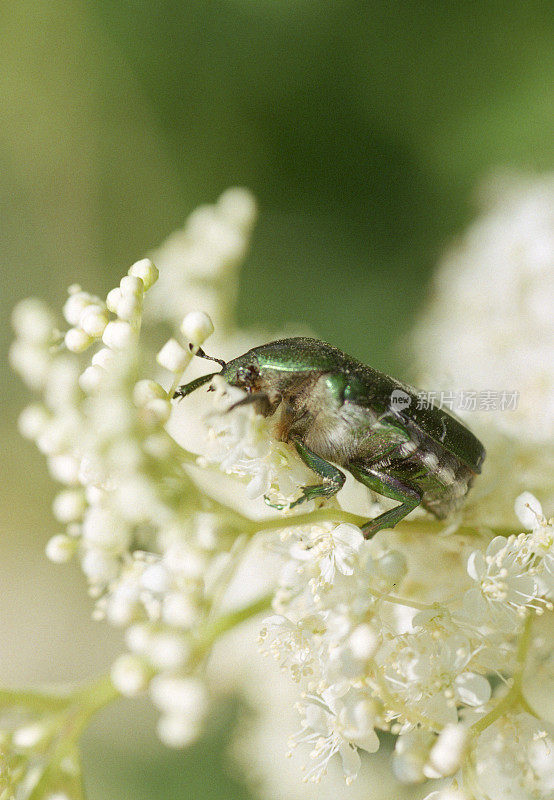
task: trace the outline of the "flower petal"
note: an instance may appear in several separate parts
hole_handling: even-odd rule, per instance
[[[455,678],[454,682],[459,699],[464,703],[471,706],[479,706],[484,704],[490,699],[491,693],[491,688],[489,683],[483,676],[470,672],[464,672]]]

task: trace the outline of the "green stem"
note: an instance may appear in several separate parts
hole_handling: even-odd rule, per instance
[[[521,688],[525,667],[525,663],[529,647],[531,642],[531,637],[533,616],[530,612],[525,621],[522,633],[519,640],[516,655],[516,667],[513,677],[513,682],[509,690],[491,711],[471,726],[471,730],[472,734],[475,738],[498,719],[514,707],[525,703],[521,693]]]
[[[335,522],[346,522],[360,527],[368,520],[365,518],[340,509],[322,509],[311,512],[257,521],[245,520],[248,527],[249,532],[253,534],[259,532],[277,531],[286,528],[290,528],[311,525],[326,521]]]
[[[438,609],[439,605],[435,603],[433,604],[429,604],[399,597],[391,594],[379,594],[370,590],[370,593],[377,599],[421,611],[432,610]]]
[[[66,698],[66,710],[60,714],[59,733],[55,738],[54,743],[48,754],[48,761],[38,781],[29,795],[29,800],[39,800],[44,797],[49,790],[54,789],[57,782],[67,781],[61,766],[65,758],[72,753],[76,758],[76,749],[78,741],[93,715],[120,696],[109,675],[105,675],[99,679],[75,691]],[[75,779],[73,789],[79,787],[84,798],[80,780]]]
[[[216,640],[224,633],[230,630],[238,625],[262,612],[270,609],[273,598],[273,594],[267,594],[240,608],[221,615],[206,625],[199,635],[194,652],[193,658],[199,660],[206,655],[209,650]]]
[[[23,708],[40,713],[49,712],[55,712],[65,708],[72,702],[72,694],[62,690],[58,693],[54,692],[47,692],[31,691],[16,689],[0,689],[0,707],[5,707],[9,706],[14,707]]]

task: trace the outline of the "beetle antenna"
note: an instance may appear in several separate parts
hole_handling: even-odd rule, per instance
[[[202,349],[203,348],[198,347],[194,352],[195,355],[205,359],[213,361],[219,364],[222,368],[226,368],[226,362],[221,359],[207,355]],[[189,347],[193,352],[194,345],[189,343]]]

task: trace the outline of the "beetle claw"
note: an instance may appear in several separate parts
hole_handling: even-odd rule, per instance
[[[284,509],[288,507],[285,504],[273,503],[268,496],[269,495],[264,495],[264,500],[266,504],[267,505],[272,508],[281,511],[286,510]]]

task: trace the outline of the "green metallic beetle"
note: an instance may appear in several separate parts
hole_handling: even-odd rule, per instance
[[[289,338],[262,345],[227,363],[198,350],[197,355],[220,363],[223,371],[206,375],[178,388],[174,397],[184,397],[219,374],[229,384],[248,392],[236,405],[251,403],[266,417],[277,412],[276,438],[293,444],[304,463],[322,479],[321,483],[303,487],[301,496],[290,507],[310,499],[331,497],[343,487],[345,475],[336,465],[345,468],[361,483],[378,494],[399,501],[399,505],[369,521],[361,528],[367,539],[383,528],[392,528],[420,504],[440,520],[459,508],[484,460],[485,451],[479,440],[458,420],[444,410],[434,406],[418,407],[418,395],[416,390],[352,358],[329,344],[311,338]]]

